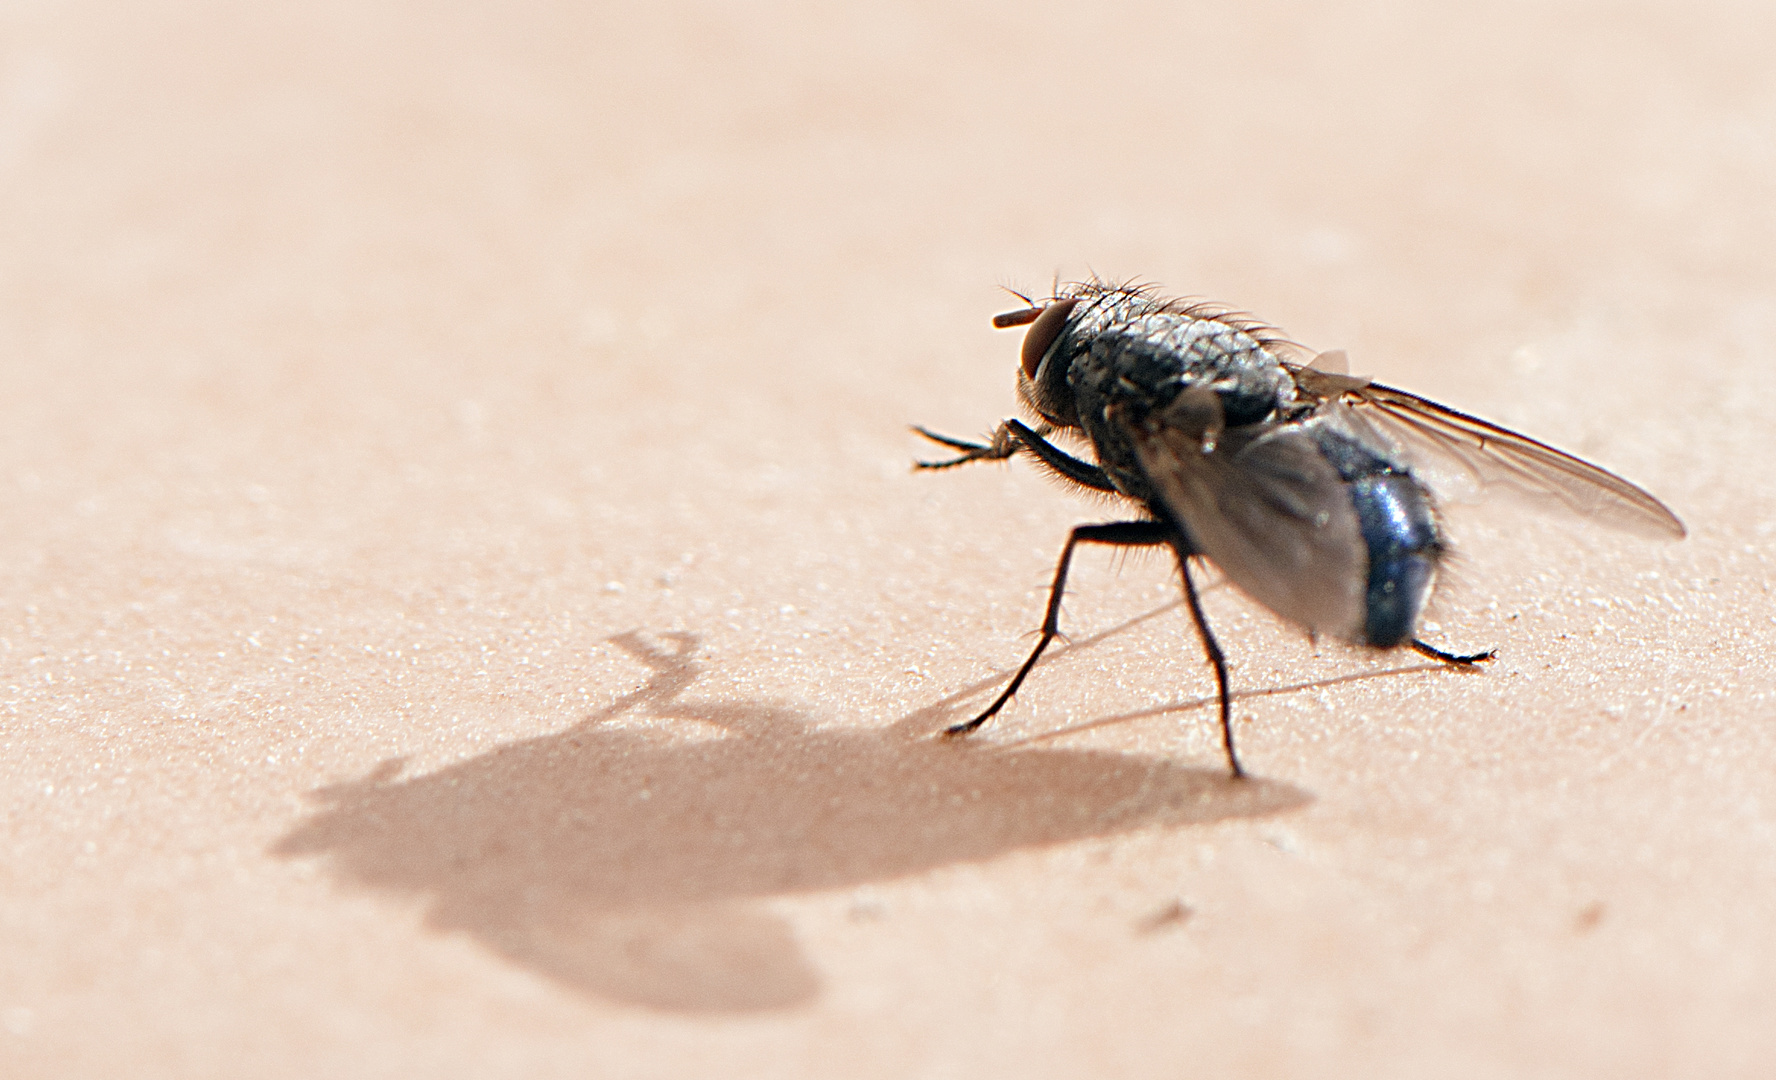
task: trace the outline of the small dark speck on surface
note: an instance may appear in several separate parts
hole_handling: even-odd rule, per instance
[[[1138,925],[1140,932],[1150,934],[1181,926],[1189,920],[1195,912],[1180,899],[1174,898],[1156,912],[1141,920]]]

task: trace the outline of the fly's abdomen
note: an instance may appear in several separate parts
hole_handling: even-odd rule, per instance
[[[1384,649],[1405,643],[1413,637],[1422,608],[1433,587],[1443,547],[1435,515],[1425,491],[1409,473],[1385,472],[1354,480],[1349,487],[1369,559],[1364,625],[1365,642]]]

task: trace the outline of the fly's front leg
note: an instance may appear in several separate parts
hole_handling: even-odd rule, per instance
[[[989,443],[975,443],[938,434],[916,425],[912,430],[941,445],[965,452],[960,457],[938,462],[917,461],[916,468],[926,470],[946,469],[972,461],[1008,459],[1020,450],[1030,453],[1059,477],[1094,490],[1115,494],[1119,491],[1101,468],[1072,456],[1048,441],[1046,437],[1054,432],[1054,428],[1046,423],[1033,428],[1015,419],[1004,421],[995,431]]]
[[[1059,616],[1071,559],[1076,545],[1087,542],[1129,547],[1178,545],[1182,541],[1176,529],[1169,523],[1153,521],[1136,521],[1077,526],[1073,529],[1058,561],[1043,626],[1036,646],[1005,689],[986,710],[971,720],[948,728],[946,735],[961,735],[975,730],[1000,710],[1017,691],[1050,643],[1059,633]]]
[[[1013,418],[1002,425],[1002,430],[1007,429],[1022,443],[1024,448],[1059,477],[1093,490],[1115,494],[1120,493],[1107,474],[1099,467],[1073,457],[1046,440],[1045,436],[1054,430],[1045,425],[1039,429],[1033,429]]]
[[[988,443],[977,443],[938,434],[920,426],[913,426],[911,430],[936,443],[962,452],[961,456],[948,460],[932,462],[916,461],[916,468],[930,470],[945,469],[970,462],[983,460],[992,461],[1010,459],[1021,447],[1021,441],[1011,428],[1012,420],[998,426]],[[1051,430],[1045,426],[1040,434],[1045,435]]]

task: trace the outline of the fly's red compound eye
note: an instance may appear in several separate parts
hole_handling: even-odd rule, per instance
[[[1077,297],[1057,301],[1044,307],[1033,307],[996,316],[993,320],[995,327],[1002,328],[1030,324],[1021,348],[1021,364],[1027,376],[1034,378],[1044,356],[1058,337],[1072,311],[1079,302]]]

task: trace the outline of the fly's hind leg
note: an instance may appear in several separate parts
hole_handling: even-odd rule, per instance
[[[1409,641],[1409,647],[1423,656],[1456,666],[1470,667],[1478,663],[1493,660],[1496,656],[1496,649],[1468,655],[1459,655],[1445,652],[1416,639]]]
[[[1037,644],[1005,689],[986,710],[971,720],[954,725],[946,730],[945,735],[962,735],[977,729],[1000,710],[1015,694],[1052,640],[1058,635],[1061,605],[1074,548],[1081,543],[1098,543],[1127,547],[1146,547],[1180,543],[1180,538],[1175,528],[1168,523],[1153,521],[1134,521],[1077,526],[1073,529],[1058,561],[1045,618]]]

